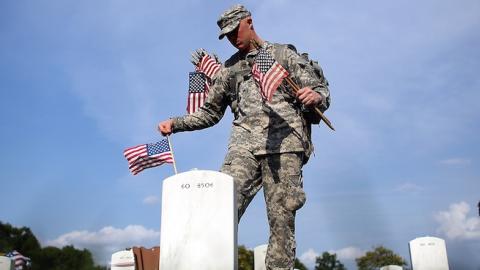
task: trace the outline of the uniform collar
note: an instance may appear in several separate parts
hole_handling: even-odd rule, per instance
[[[259,49],[256,49],[249,52],[245,55],[245,59],[255,58],[259,51]],[[269,49],[272,45],[273,44],[267,41],[264,41],[261,45],[260,49],[264,49],[269,50]]]

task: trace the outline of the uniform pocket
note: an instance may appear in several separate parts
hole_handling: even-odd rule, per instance
[[[287,190],[285,198],[285,207],[286,209],[291,211],[295,211],[299,209],[305,204],[306,200],[306,195],[303,189],[303,179],[301,174],[299,175],[290,175],[289,178]]]

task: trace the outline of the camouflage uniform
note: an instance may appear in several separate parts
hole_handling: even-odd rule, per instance
[[[234,119],[227,154],[221,170],[234,178],[237,190],[237,202],[239,219],[259,189],[263,186],[270,229],[270,237],[266,260],[267,269],[293,269],[295,254],[294,224],[296,211],[305,203],[302,178],[302,168],[313,150],[310,135],[310,124],[304,116],[303,107],[296,100],[288,86],[284,82],[276,91],[270,103],[262,99],[259,86],[252,76],[251,70],[258,49],[245,54],[238,52],[231,57],[213,79],[214,83],[204,104],[197,112],[186,116],[173,118],[173,132],[197,130],[212,126],[219,122],[228,106],[232,109]],[[313,74],[313,70],[307,61],[290,47],[264,42],[263,47],[274,56],[277,61],[287,69],[292,79],[301,87],[308,86],[322,95],[324,99],[318,106],[323,111],[329,107],[329,95],[328,84],[323,77],[319,78]],[[233,9],[244,8],[236,5]]]

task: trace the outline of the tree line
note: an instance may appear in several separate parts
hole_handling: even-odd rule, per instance
[[[106,266],[99,266],[95,265],[91,252],[86,249],[81,250],[77,249],[72,246],[66,246],[62,248],[52,247],[51,246],[42,248],[38,240],[28,227],[16,228],[7,223],[2,223],[0,220],[0,252],[5,254],[11,251],[15,250],[19,252],[23,255],[30,258],[32,263],[28,270],[105,270]]]
[[[6,254],[8,252],[16,250],[25,256],[31,258],[32,264],[28,270],[103,270],[108,269],[107,266],[103,266],[95,265],[91,252],[87,249],[80,250],[70,245],[60,248],[48,246],[49,247],[41,247],[40,243],[28,227],[16,228],[7,223],[0,222],[0,253]],[[382,246],[377,246],[363,256],[356,259],[358,270],[376,270],[385,265],[392,265],[407,266],[406,261],[400,256],[396,254],[391,250]],[[332,254],[328,252],[323,252],[320,256],[316,257],[314,270],[346,270],[344,264],[338,259],[336,254]],[[248,249],[244,246],[239,246],[238,251],[238,270],[254,270],[254,255],[253,251]],[[301,270],[309,270],[298,258],[295,258],[295,268]]]
[[[359,270],[378,270],[381,266],[391,265],[406,266],[407,264],[405,260],[400,256],[394,253],[393,251],[382,246],[376,246],[372,251],[368,251],[365,255],[356,259],[356,264]],[[314,270],[347,270],[343,263],[338,259],[336,254],[332,254],[328,252],[323,252],[322,255],[316,257],[315,262]],[[248,249],[243,246],[239,246],[238,251],[238,270],[254,270],[254,255],[253,251]],[[308,268],[296,257],[294,268],[301,270],[308,270]]]

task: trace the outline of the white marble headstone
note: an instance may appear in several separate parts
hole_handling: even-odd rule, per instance
[[[112,254],[111,261],[111,270],[135,270],[135,259],[134,255],[133,250],[129,249],[131,250],[125,250],[116,252]]]
[[[268,244],[263,244],[265,245],[261,245],[254,248],[254,270],[266,270],[265,260],[268,246]]]
[[[0,270],[13,270],[14,268],[14,264],[12,260],[8,257],[4,256],[0,256]]]
[[[386,265],[388,266],[384,266],[379,269],[381,270],[403,270],[403,267],[402,266],[394,265]]]
[[[237,270],[237,214],[235,190],[233,179],[228,175],[219,172],[200,170],[193,170],[188,172],[178,174],[163,180],[162,200],[161,231],[160,264],[160,270]]]
[[[419,237],[409,242],[411,265],[413,270],[449,270],[446,246],[444,240],[440,238],[432,237]]]

